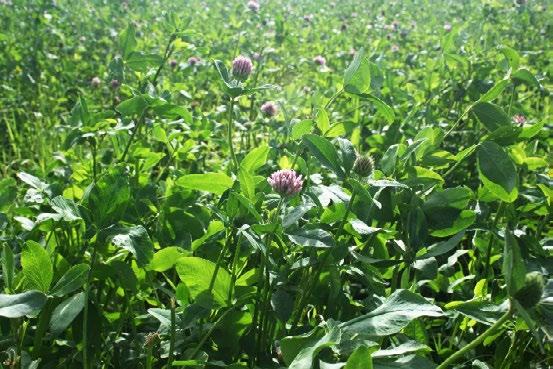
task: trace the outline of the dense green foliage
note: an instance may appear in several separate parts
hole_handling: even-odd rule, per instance
[[[1,249],[0,368],[203,368],[378,369],[409,368],[544,369],[553,366],[553,190],[552,167],[553,7],[545,1],[366,0],[233,1],[75,0],[0,0],[0,243]]]

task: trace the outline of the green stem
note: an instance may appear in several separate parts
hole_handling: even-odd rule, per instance
[[[227,134],[228,144],[232,161],[231,169],[238,170],[238,161],[235,152],[233,142],[233,124],[234,126],[233,118],[234,102],[234,98],[230,98],[229,100],[228,111],[229,109],[228,116]]]
[[[497,322],[467,345],[452,355],[435,369],[446,369],[450,365],[454,363],[460,359],[466,354],[480,345],[485,339],[493,334],[498,329],[502,327],[504,323],[508,321],[514,312],[511,304],[509,309]]]
[[[174,356],[174,350],[176,338],[176,313],[175,308],[176,310],[175,300],[171,299],[170,305],[171,309],[171,326],[169,352],[167,367],[168,369],[171,368],[173,362]]]
[[[494,241],[494,237],[493,230],[495,230],[497,226],[499,220],[501,216],[501,212],[503,211],[504,202],[503,204],[502,200],[499,204],[492,226],[492,232],[490,235],[490,240],[488,244],[486,255],[485,267],[484,272],[484,277],[487,278],[489,271],[490,268],[491,254]]]
[[[322,271],[331,253],[328,250],[323,256],[312,274],[311,278],[307,284],[305,289],[300,297],[298,304],[292,315],[292,320],[291,329],[295,328],[299,322],[301,318],[303,310],[307,301],[311,294],[314,287],[315,287],[320,274]],[[341,235],[344,226],[351,211],[351,207],[355,199],[356,195],[355,189],[353,190],[345,212],[344,216],[341,221],[336,234],[335,239],[338,240]]]
[[[213,332],[218,326],[221,321],[227,316],[227,314],[234,310],[234,307],[231,307],[224,312],[210,328],[202,338],[190,355],[190,359],[194,359],[201,348],[202,348],[206,341]]]
[[[96,259],[97,253],[96,247],[94,247],[87,279],[85,290],[85,301],[83,315],[83,369],[89,369],[88,356],[88,325],[89,297],[91,284],[92,274],[93,267]]]

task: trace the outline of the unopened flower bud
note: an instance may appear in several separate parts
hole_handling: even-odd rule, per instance
[[[113,79],[112,81],[111,79],[110,85],[113,90],[114,88],[114,90],[119,88],[121,84],[119,80],[115,79]]]
[[[515,293],[515,299],[525,308],[532,308],[540,302],[543,293],[544,287],[544,280],[542,274],[538,272],[533,272],[526,274],[524,286],[520,290]]]
[[[241,81],[245,81],[250,75],[253,69],[253,65],[251,61],[248,57],[242,56],[238,56],[233,60],[232,69],[232,74],[237,80]]]
[[[354,163],[353,168],[353,172],[359,176],[362,177],[367,177],[373,172],[374,168],[374,161],[370,155],[367,155],[363,156],[358,156]]]

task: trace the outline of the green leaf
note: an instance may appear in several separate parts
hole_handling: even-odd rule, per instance
[[[514,70],[518,68],[520,61],[520,57],[517,51],[507,46],[503,45],[499,47],[499,48],[506,58],[508,62],[510,67]]]
[[[526,273],[526,269],[523,257],[522,259],[520,248],[517,241],[513,235],[511,230],[507,229],[505,231],[505,236],[503,258],[502,270],[505,280],[507,289],[509,296],[513,297],[517,291],[521,289],[524,286]]]
[[[165,61],[160,55],[151,53],[137,52],[132,52],[126,59],[127,66],[133,70],[142,72],[146,72],[148,69],[158,67]]]
[[[4,285],[4,290],[8,292],[13,291],[13,281],[15,273],[15,269],[14,256],[13,252],[10,247],[6,242],[2,249],[2,278]]]
[[[126,29],[120,36],[119,41],[119,45],[121,53],[124,59],[125,59],[135,50],[137,43],[135,36],[136,32],[134,27],[130,22]]]
[[[176,269],[180,279],[186,284],[189,289],[191,297],[195,299],[201,299],[206,297],[209,293],[210,286],[212,286],[211,295],[216,303],[221,306],[227,306],[229,290],[231,285],[231,278],[229,273],[224,268],[219,267],[215,278],[212,285],[211,284],[216,268],[216,264],[208,260],[197,257],[181,257],[176,264]]]
[[[141,115],[148,106],[148,103],[142,95],[138,95],[123,101],[118,105],[117,104],[116,110],[124,116]]]
[[[338,144],[342,166],[346,174],[349,174],[353,166],[357,156],[355,149],[353,145],[349,140],[342,138],[337,138],[336,141]]]
[[[51,331],[54,335],[58,334],[65,330],[73,321],[76,317],[83,309],[86,302],[85,299],[85,292],[81,292],[69,298],[58,305],[54,310],[51,317],[49,326]]]
[[[313,121],[309,119],[305,120],[303,120],[294,124],[291,129],[290,135],[290,139],[292,140],[296,140],[300,139],[304,135],[310,133],[313,128]]]
[[[67,199],[61,196],[57,196],[51,200],[50,204],[53,209],[56,213],[60,214],[65,221],[70,222],[80,220],[82,220],[79,209],[73,200]]]
[[[407,290],[396,290],[392,295],[385,300],[384,303],[369,313],[341,324],[342,332],[350,334],[362,334],[372,336],[388,336],[399,332],[409,324],[413,320],[423,316],[434,317],[441,317],[443,314],[440,308],[431,304],[421,296]]]
[[[395,118],[395,114],[393,108],[379,98],[371,94],[360,94],[361,97],[370,101],[374,104],[377,110],[386,120],[390,124],[394,122]]]
[[[511,74],[511,79],[515,82],[519,82],[524,83],[529,86],[532,87],[539,89],[542,87],[540,83],[536,78],[529,70],[522,68]]]
[[[166,247],[155,253],[147,269],[159,272],[163,272],[173,267],[177,262],[179,258],[185,255],[183,249],[179,247],[176,246]]]
[[[256,148],[255,148],[248,153],[240,163],[240,167],[249,172],[253,173],[256,171],[266,163],[269,151],[269,145],[264,144]]]
[[[486,141],[480,145],[477,153],[478,167],[480,178],[484,186],[500,200],[510,203],[516,200],[518,195],[517,180],[517,174],[516,167],[511,159],[504,149],[495,143],[490,141]]]
[[[334,240],[331,234],[323,230],[319,229],[315,229],[311,230],[300,230],[294,234],[289,234],[288,237],[292,242],[300,246],[324,248],[333,247],[335,244]]]
[[[479,98],[479,101],[484,102],[489,102],[493,100],[499,96],[503,91],[510,83],[509,79],[504,79],[495,84],[495,85]]]
[[[47,301],[47,297],[43,292],[32,290],[20,294],[10,295],[0,294],[0,316],[8,318],[19,318],[28,315],[36,315]]]
[[[0,180],[0,210],[3,210],[11,206],[16,198],[17,194],[17,182],[12,177],[8,177]]]
[[[176,180],[177,185],[194,190],[203,191],[221,195],[233,185],[233,180],[224,173],[205,173],[203,174],[191,174],[182,176]]]
[[[290,363],[287,369],[309,369],[313,367],[313,363],[320,351],[328,347],[338,344],[341,340],[341,333],[337,324],[333,321],[329,320],[324,327],[317,327],[307,334],[297,337],[286,337],[281,340],[281,347],[285,363]]]
[[[111,241],[116,246],[124,249],[130,252],[135,256],[138,266],[144,267],[152,260],[154,253],[154,246],[145,228],[140,225],[130,227],[112,226],[106,229],[104,233],[107,240]]]
[[[70,268],[58,281],[50,291],[50,295],[58,297],[61,297],[70,293],[74,291],[83,286],[86,281],[90,267],[86,264],[77,264]]]
[[[361,48],[355,55],[353,60],[345,71],[344,74],[344,91],[354,94],[358,94],[365,93],[370,88],[371,82],[370,66],[369,61],[365,56],[364,48]]]
[[[308,148],[311,152],[320,162],[323,165],[334,171],[338,176],[343,177],[344,173],[340,166],[340,162],[338,154],[336,149],[332,143],[327,139],[323,137],[316,135],[311,134],[303,135],[303,142]]]
[[[316,120],[316,125],[320,132],[324,135],[326,134],[330,127],[330,122],[329,117],[327,112],[324,108],[320,108],[317,113]]]
[[[371,356],[371,352],[375,350],[367,346],[363,345],[355,350],[350,356],[347,361],[343,369],[373,369],[373,364]]]
[[[488,131],[492,132],[499,128],[503,126],[512,125],[511,120],[509,116],[498,106],[488,102],[477,102],[472,108],[472,112],[476,115],[478,119],[484,126]]]
[[[22,272],[25,279],[27,288],[34,289],[47,293],[53,278],[53,267],[48,252],[41,245],[34,241],[28,240],[26,243],[21,255]]]
[[[131,198],[129,179],[126,170],[122,167],[113,167],[99,178],[97,182],[91,184],[87,189],[83,198],[83,202],[91,213],[93,220],[99,229],[117,222],[123,217]]]

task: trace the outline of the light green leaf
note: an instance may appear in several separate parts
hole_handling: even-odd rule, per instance
[[[179,247],[175,246],[167,247],[155,253],[147,269],[159,272],[163,272],[173,267],[177,262],[179,258],[185,255],[185,253],[183,249]]]
[[[35,289],[47,293],[53,278],[53,267],[48,252],[41,245],[34,241],[28,240],[26,243],[21,255],[22,272],[28,289]]]
[[[182,176],[176,180],[177,184],[185,188],[213,193],[219,195],[221,195],[233,185],[233,180],[224,173],[206,173],[202,174],[191,174]]]
[[[180,279],[186,284],[189,289],[192,299],[205,299],[209,294],[209,290],[211,286],[211,292],[214,302],[221,306],[227,306],[229,290],[231,285],[231,278],[229,273],[224,268],[219,267],[215,278],[212,285],[212,279],[215,273],[216,268],[216,264],[208,260],[197,257],[181,257],[176,264],[176,269]]]
[[[371,82],[370,65],[369,60],[365,57],[365,53],[362,47],[355,55],[353,60],[345,71],[344,74],[344,91],[354,94],[358,94],[365,93],[370,88]]]

